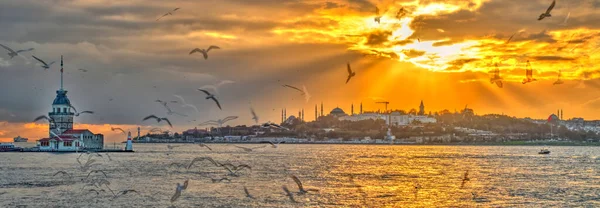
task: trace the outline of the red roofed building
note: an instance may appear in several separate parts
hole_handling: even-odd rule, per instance
[[[104,145],[104,139],[102,134],[95,134],[86,129],[73,129],[73,120],[76,110],[66,95],[67,91],[63,89],[63,71],[61,70],[61,85],[52,104],[52,110],[48,115],[52,120],[49,126],[49,138],[43,138],[37,141],[37,145],[41,151],[71,151],[89,149],[93,150],[96,149],[102,149]],[[63,67],[62,55],[61,57],[61,68]]]

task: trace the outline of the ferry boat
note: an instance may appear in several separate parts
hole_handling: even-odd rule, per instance
[[[15,147],[14,144],[10,143],[0,143],[0,152],[9,152],[20,151],[23,149],[19,147]]]
[[[18,136],[14,138],[14,142],[27,142],[28,140],[28,138],[25,138]]]
[[[539,154],[550,154],[550,151],[548,149],[544,148],[545,149],[541,149],[538,153]]]

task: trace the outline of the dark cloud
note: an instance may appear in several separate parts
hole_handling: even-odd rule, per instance
[[[423,51],[415,50],[413,49],[409,49],[411,50],[407,50],[403,51],[404,54],[409,57],[412,58],[418,57],[423,55],[427,52]]]
[[[325,9],[330,9],[339,8],[340,6],[340,5],[334,2],[326,2],[325,5]]]
[[[383,45],[383,44],[388,42],[388,38],[392,35],[392,32],[390,31],[376,31],[366,35],[367,42],[366,43],[367,45],[374,46],[378,46]]]
[[[438,47],[439,46],[453,45],[454,44],[462,42],[459,40],[448,40],[446,41],[439,41],[432,44],[432,46]]]
[[[535,56],[534,55],[533,60],[552,61],[572,61],[576,59],[574,58],[568,57],[556,56]]]
[[[460,59],[454,60],[448,63],[450,66],[445,69],[446,70],[450,71],[454,71],[462,69],[462,68],[465,64],[469,63],[480,60],[478,59],[471,58],[467,59]]]

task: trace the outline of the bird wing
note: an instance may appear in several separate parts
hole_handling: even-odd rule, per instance
[[[349,63],[347,63],[347,70],[349,74],[352,74],[352,71]]]
[[[249,192],[246,186],[244,186],[244,190],[247,196],[248,197],[252,197]]]
[[[150,119],[154,119],[158,121],[156,122],[160,122],[160,120],[157,116],[153,115],[150,115],[148,116],[144,118],[143,117],[143,121]]]
[[[208,47],[210,48],[206,49],[206,52],[210,51],[212,49],[221,49],[221,48],[217,46],[212,45],[210,46]]]
[[[233,120],[238,118],[238,116],[229,116],[225,118],[222,120],[222,123],[224,123],[228,121]]]
[[[553,0],[552,4],[550,5],[546,12],[548,15],[554,7],[556,2],[554,1],[556,0]]]
[[[290,177],[294,180],[298,187],[300,191],[304,191],[304,190],[303,186],[301,182],[295,175],[291,175]]]
[[[216,85],[219,86],[226,84],[230,84],[235,83],[235,81],[229,80],[223,80],[221,81]]]
[[[304,93],[302,90],[296,87],[289,85],[287,85],[287,84],[282,86],[286,87],[291,88],[296,90],[302,93]]]
[[[41,116],[40,116],[36,118],[35,118],[33,122],[37,122],[38,120],[45,119],[49,121],[51,120],[47,117],[48,116],[43,115]]]
[[[350,74],[347,79],[346,84],[347,84],[352,77]]]
[[[10,52],[13,53],[18,53],[16,52],[10,48],[4,45],[0,44],[0,46],[4,48]]]
[[[291,201],[296,202],[293,196],[293,195],[285,185],[283,185],[282,188]]]
[[[46,62],[45,62],[42,60],[32,55],[32,57],[43,64],[47,66]]]
[[[233,146],[247,151],[252,151],[252,149],[248,148],[235,145]]]
[[[194,53],[202,51],[198,48],[195,48],[191,51],[190,51],[189,55],[193,54]]]
[[[503,87],[503,85],[502,81],[499,80],[495,82],[498,87],[501,88]]]
[[[179,197],[181,193],[181,191],[177,188],[173,196],[171,197],[170,202],[172,202],[176,201]]]
[[[183,186],[183,190],[186,190],[188,186],[189,180],[188,178],[184,183]]]
[[[169,118],[161,118],[161,120],[166,121],[171,128],[173,127],[172,124],[168,119]]]
[[[198,90],[203,92],[208,96],[212,95],[206,90],[199,88]]]
[[[222,110],[221,106],[219,102],[215,97],[211,97],[211,99],[215,101],[215,102],[219,108],[220,109]]]
[[[92,114],[95,112],[91,111],[83,111],[79,113],[81,114],[85,113]]]
[[[176,11],[180,9],[181,8],[176,8],[173,10],[171,11]]]
[[[34,48],[30,48],[28,49],[24,49],[16,51],[16,53],[26,52],[34,50]]]
[[[183,97],[179,95],[174,94],[173,96],[177,97],[182,103],[182,104],[186,104],[186,103]]]
[[[257,124],[258,122],[258,117],[255,112],[253,108],[250,108],[251,112],[252,117],[253,115],[253,121],[254,119]]]

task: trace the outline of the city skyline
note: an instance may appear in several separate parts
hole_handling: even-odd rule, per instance
[[[530,2],[489,0],[453,1],[378,1],[356,0],[308,1],[252,1],[230,0],[217,2],[82,0],[47,2],[28,0],[8,0],[0,3],[6,10],[1,15],[0,27],[7,29],[0,36],[0,43],[15,49],[36,48],[13,58],[0,51],[0,141],[8,141],[19,135],[34,140],[47,136],[47,124],[30,122],[37,116],[48,113],[59,84],[59,67],[56,63],[44,71],[30,55],[49,61],[57,61],[63,54],[65,62],[65,87],[74,106],[82,110],[93,110],[95,114],[75,117],[75,128],[82,128],[106,135],[108,141],[123,141],[124,137],[110,130],[110,126],[133,130],[138,126],[158,126],[154,123],[141,121],[146,115],[168,116],[162,107],[153,100],[179,100],[172,95],[179,95],[198,107],[199,112],[176,104],[169,104],[176,111],[186,113],[188,117],[169,116],[175,126],[174,131],[189,129],[204,121],[230,116],[240,116],[229,125],[254,124],[248,108],[253,107],[262,122],[280,122],[280,110],[286,107],[289,116],[305,109],[305,120],[312,121],[314,105],[325,104],[325,114],[337,106],[350,113],[351,104],[363,103],[364,112],[385,108],[375,101],[390,101],[388,109],[418,109],[419,101],[424,100],[426,113],[444,110],[459,111],[467,105],[479,115],[492,113],[520,117],[543,118],[564,108],[565,118],[582,117],[589,120],[600,119],[600,72],[593,64],[600,56],[596,51],[600,26],[597,21],[599,3],[584,0],[558,1],[551,17],[538,21],[537,16],[546,9],[551,1],[539,0]],[[215,84],[225,80],[235,81],[219,88],[218,98],[223,106],[222,112],[195,89],[204,85]],[[521,84],[525,73],[524,60],[530,60],[537,82]],[[490,83],[490,73],[497,63],[504,81],[502,89]],[[206,48],[216,44],[222,49],[211,51],[207,60],[198,54],[187,54],[194,47]],[[311,96],[309,101],[297,93],[281,86],[285,84],[307,88]],[[346,85],[346,63],[350,64],[357,75]],[[373,21],[376,6],[384,13],[379,24]],[[156,20],[163,12],[181,7],[175,14]],[[560,69],[565,83],[553,86]],[[411,12],[397,19],[396,13],[402,7]]]

